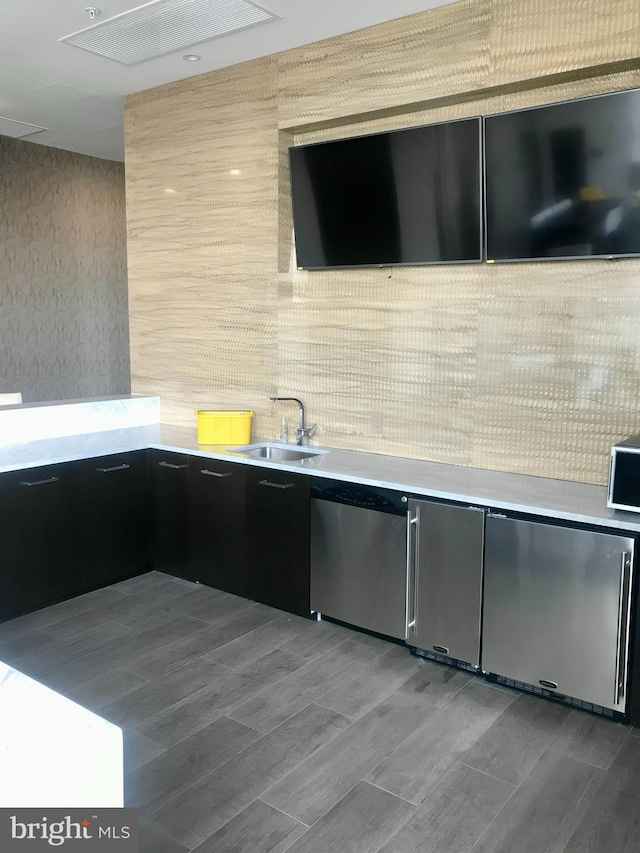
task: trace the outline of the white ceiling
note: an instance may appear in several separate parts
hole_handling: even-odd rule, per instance
[[[445,5],[453,0],[254,0],[260,5],[281,17],[164,56],[129,66],[59,41],[63,37],[143,5],[139,0],[0,0],[0,117],[43,127],[44,131],[25,135],[15,131],[13,123],[0,121],[0,134],[20,136],[26,140],[111,160],[124,160],[122,105],[126,95],[223,67]],[[99,7],[102,13],[92,21],[85,10],[89,6]],[[194,53],[202,56],[199,62],[184,61],[183,54]]]

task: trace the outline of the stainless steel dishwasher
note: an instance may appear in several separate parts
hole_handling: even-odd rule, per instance
[[[406,545],[407,499],[401,493],[382,488],[313,478],[311,484],[311,565],[310,608],[320,614],[397,639],[406,639]]]

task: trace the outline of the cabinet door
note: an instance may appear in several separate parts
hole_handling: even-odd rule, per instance
[[[484,524],[485,513],[483,509],[413,499],[409,504],[409,547],[410,569],[407,642],[415,646],[479,666],[480,660],[480,641]]]
[[[147,567],[145,496],[145,451],[132,452],[85,460],[79,464],[80,511],[81,525],[81,557],[84,588],[89,588],[106,584],[145,571]]]
[[[305,616],[309,616],[309,553],[310,505],[308,476],[261,468],[246,467],[247,559],[247,594],[250,598],[275,607]]]
[[[245,487],[244,466],[237,463],[193,457],[190,471],[191,493],[190,508],[191,574],[195,580],[236,595],[247,596],[245,564]]]
[[[189,564],[189,463],[190,459],[189,455],[154,450],[150,450],[148,457],[148,481],[150,490],[149,525],[151,564],[156,569],[170,574],[192,580]]]
[[[629,628],[634,538],[489,515],[486,524],[482,667],[486,671],[557,692],[606,708],[624,711],[626,703]]]
[[[2,575],[0,606],[3,616],[12,616],[78,594],[81,590],[81,577],[79,557],[79,541],[77,468],[74,462],[60,465],[35,468],[0,475],[0,544]]]

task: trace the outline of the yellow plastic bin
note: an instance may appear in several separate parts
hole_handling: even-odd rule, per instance
[[[196,411],[198,434],[198,443],[206,445],[241,445],[250,443],[252,411],[221,411],[202,410]]]

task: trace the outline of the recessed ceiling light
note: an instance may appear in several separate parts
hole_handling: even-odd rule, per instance
[[[183,59],[187,61],[199,61],[201,58],[201,56],[194,54],[188,54],[183,56]]]
[[[232,175],[239,175],[241,174],[241,170],[239,169],[231,169],[229,173]]]
[[[176,194],[176,190],[171,188],[165,188],[164,192],[165,191],[168,194]]]

